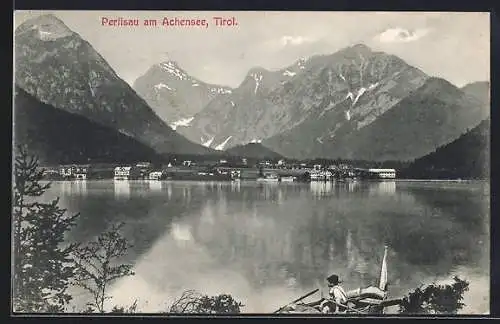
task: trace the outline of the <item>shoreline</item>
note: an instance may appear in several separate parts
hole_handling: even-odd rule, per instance
[[[257,179],[208,179],[204,178],[194,179],[132,179],[124,180],[126,179],[103,178],[92,178],[88,179],[43,179],[40,181],[51,182],[78,182],[101,181],[126,182],[182,182],[186,181],[193,182],[246,182],[269,183],[314,183],[359,182],[366,182],[364,183],[373,182],[439,182],[462,183],[485,182],[489,183],[491,179],[340,179],[330,180],[292,181],[274,181],[276,182],[257,181]]]

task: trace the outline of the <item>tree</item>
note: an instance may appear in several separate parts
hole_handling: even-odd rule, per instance
[[[222,294],[215,296],[210,296],[201,294],[193,290],[187,290],[176,300],[172,304],[169,310],[170,313],[187,313],[210,314],[219,314],[223,313],[230,314],[240,313],[241,309],[244,305],[240,302],[236,301],[230,294]]]
[[[468,291],[469,283],[455,276],[453,284],[441,285],[431,284],[424,288],[425,289],[418,288],[402,299],[399,310],[400,313],[415,314],[455,314],[466,305],[462,302],[464,293]]]
[[[120,278],[133,275],[132,265],[128,264],[117,264],[120,258],[126,255],[128,249],[133,246],[121,235],[121,230],[123,223],[111,225],[111,228],[98,236],[96,240],[81,246],[75,250],[75,257],[77,266],[74,284],[88,291],[92,296],[93,300],[87,304],[89,312],[96,310],[104,314],[104,305],[105,301],[113,297],[107,295],[107,289],[113,281]]]
[[[43,177],[43,170],[39,170],[38,157],[29,155],[24,146],[19,146],[14,164],[13,217],[12,222],[14,266],[13,295],[13,307],[15,312],[62,312],[71,299],[67,291],[70,284],[70,280],[74,273],[75,265],[71,255],[78,244],[63,244],[65,235],[74,225],[79,214],[68,216],[65,209],[58,208],[59,198],[55,199],[48,203],[43,203],[36,200],[50,187],[50,183],[44,184],[39,183]]]

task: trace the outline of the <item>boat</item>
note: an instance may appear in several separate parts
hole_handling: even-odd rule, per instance
[[[388,299],[387,268],[387,248],[385,246],[378,287],[372,286],[350,290],[346,292],[348,299],[346,312],[343,314],[383,314],[386,307],[398,305],[401,303],[401,299]],[[297,299],[274,312],[277,313],[322,313],[320,306],[324,299],[320,299],[314,302],[306,303],[302,302],[305,298],[311,296],[320,290],[316,289],[311,292]]]

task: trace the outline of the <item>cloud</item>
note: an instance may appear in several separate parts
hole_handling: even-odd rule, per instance
[[[375,37],[379,42],[386,43],[397,43],[410,42],[415,41],[425,36],[429,31],[428,29],[424,29],[410,30],[398,27],[396,28],[390,28],[386,30],[380,34]]]
[[[291,45],[293,46],[300,45],[307,42],[309,42],[311,41],[307,38],[300,36],[285,36],[281,37],[280,41],[283,46]]]

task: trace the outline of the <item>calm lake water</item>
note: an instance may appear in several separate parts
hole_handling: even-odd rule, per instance
[[[140,310],[146,312],[162,311],[185,290],[192,289],[211,295],[227,292],[244,303],[243,312],[271,312],[313,289],[321,287],[326,292],[325,277],[332,273],[338,273],[346,290],[378,283],[384,244],[389,245],[388,270],[391,297],[399,297],[422,284],[448,282],[455,274],[470,281],[470,290],[465,297],[465,313],[489,313],[489,223],[489,184],[484,182],[396,181],[382,182],[320,183],[278,183],[234,182],[105,181],[54,182],[44,198],[60,197],[61,205],[72,213],[81,212],[78,226],[71,234],[70,240],[84,242],[95,237],[110,224],[125,221],[124,234],[134,246],[124,261],[133,264],[136,275],[117,281],[110,289],[113,304],[130,305],[137,299]],[[77,293],[76,303],[83,304],[85,295]],[[318,293],[307,300],[320,298]]]

